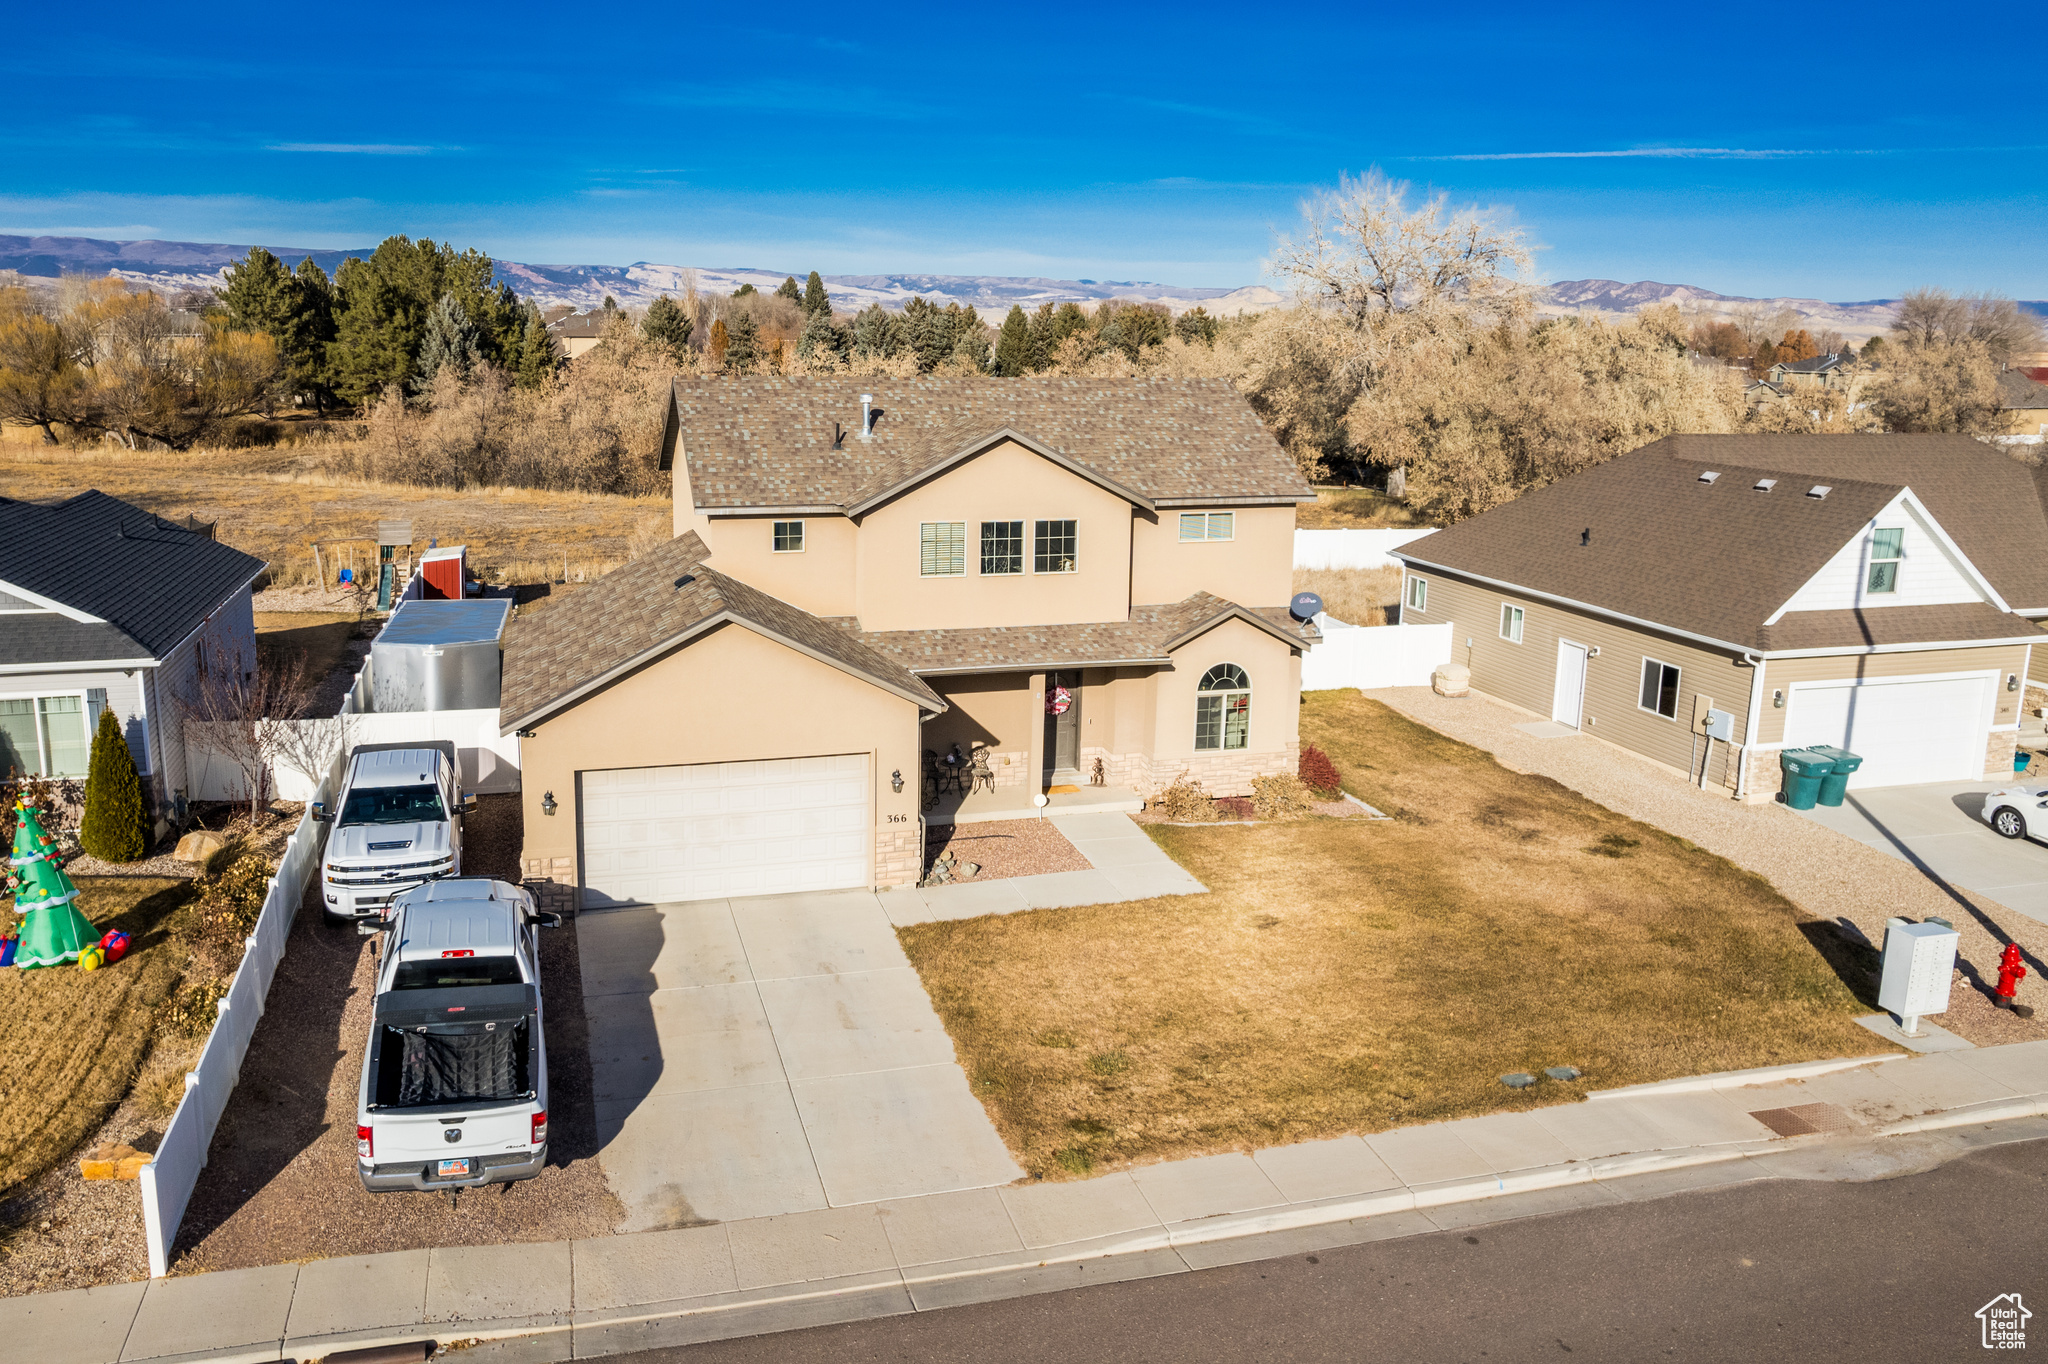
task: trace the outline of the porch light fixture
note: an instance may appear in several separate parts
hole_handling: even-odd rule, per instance
[[[1785,704],[1785,692],[1781,689],[1774,689],[1773,694],[1773,708],[1783,708]]]
[[[558,804],[551,790],[545,792],[541,806],[544,815],[551,817],[555,815],[558,808]]]
[[[2016,674],[2009,674],[2006,683],[2006,690],[2010,692],[2019,690],[2019,681]]]
[[[904,790],[904,778],[899,768],[892,772],[891,781],[892,791],[899,794]]]

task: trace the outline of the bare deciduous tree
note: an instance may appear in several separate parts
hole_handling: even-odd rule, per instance
[[[2019,308],[2012,299],[1992,294],[1957,295],[1936,287],[1910,290],[1902,298],[1891,330],[1909,346],[1928,347],[1965,341],[1977,342],[1996,365],[2008,364],[2014,355],[2040,349],[2043,338],[2042,319]]]
[[[276,661],[259,660],[253,668],[240,653],[222,653],[208,659],[180,700],[185,738],[193,748],[228,763],[239,774],[253,820],[267,805],[272,792],[271,781],[277,761],[294,751],[296,723],[306,717],[311,700],[305,677],[305,658],[301,652]]]

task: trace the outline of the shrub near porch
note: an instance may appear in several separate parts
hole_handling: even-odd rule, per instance
[[[1545,778],[1512,773],[1490,758],[1349,691],[1308,694],[1301,738],[1328,751],[1353,792],[1396,818],[1148,830],[1212,894],[917,925],[899,932],[985,1105],[1022,1165],[1045,1178],[1073,1177],[1114,1165],[1284,1144],[1571,1100],[1577,1090],[1879,1050],[1852,1018],[1866,1011],[1802,935],[1800,912],[1764,881],[1683,841],[1617,815]],[[1570,1064],[1586,1071],[1582,1084],[1507,1091],[1499,1075]]]

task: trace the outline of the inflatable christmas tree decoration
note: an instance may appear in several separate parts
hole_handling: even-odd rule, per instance
[[[16,914],[22,918],[20,941],[13,964],[24,969],[54,965],[77,960],[81,952],[98,941],[98,934],[87,918],[72,905],[79,892],[55,858],[55,841],[42,827],[35,809],[17,801],[18,821],[8,884],[14,892]]]

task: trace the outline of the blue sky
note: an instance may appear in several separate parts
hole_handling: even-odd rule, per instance
[[[17,50],[72,54],[92,71],[89,86],[11,104],[0,138],[0,231],[347,247],[406,231],[543,264],[659,262],[850,273],[912,271],[1150,280],[1221,287],[1252,282],[1305,194],[1369,167],[1514,214],[1537,248],[1541,277],[1688,282],[1727,293],[1869,299],[1927,283],[2047,299],[2048,139],[2038,116],[2043,86],[2012,8],[1860,6],[1785,11],[1731,6],[871,6],[780,4],[446,7],[384,3],[322,13],[232,4],[198,8],[27,5],[12,23]]]

